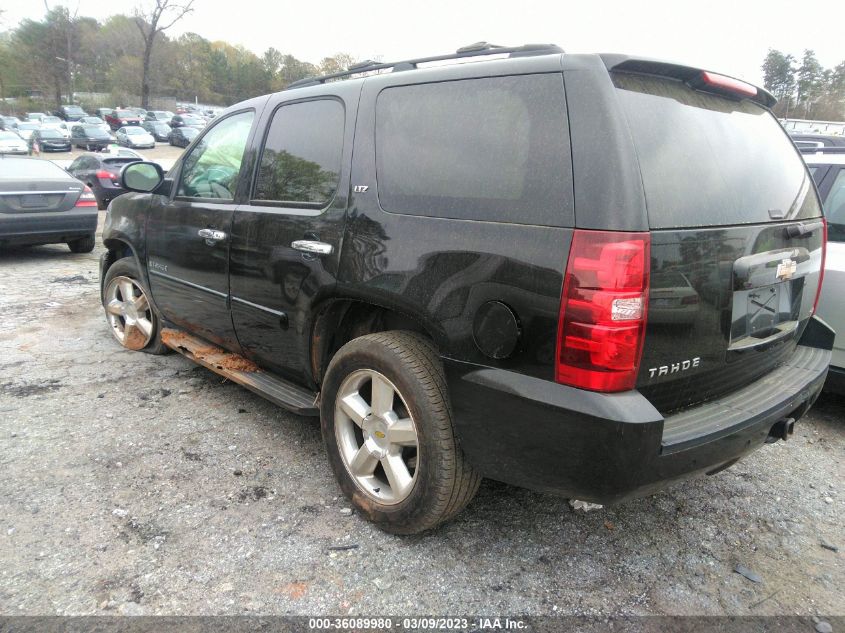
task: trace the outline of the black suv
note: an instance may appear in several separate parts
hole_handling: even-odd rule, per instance
[[[676,64],[612,55],[568,55],[550,45],[503,48],[477,45],[450,55],[387,64],[363,63],[346,72],[297,82],[284,91],[233,105],[208,126],[165,176],[155,163],[132,163],[121,171],[127,194],[113,201],[105,222],[101,275],[104,309],[113,334],[126,348],[154,353],[174,350],[293,411],[320,417],[328,456],[341,487],[359,512],[393,533],[419,532],[452,517],[472,499],[482,476],[601,504],[647,494],[683,476],[720,471],[765,443],[786,437],[817,397],[827,373],[833,333],[813,315],[821,279],[825,226],[814,186],[800,156],[771,111],[772,95],[735,79]]]

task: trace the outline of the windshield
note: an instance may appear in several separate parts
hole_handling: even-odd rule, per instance
[[[98,117],[85,117],[80,120],[84,123],[94,125],[103,125],[104,121]]]
[[[0,140],[20,140],[20,138],[15,134],[11,132],[4,131],[0,131]]]
[[[83,126],[83,130],[86,135],[95,138],[108,138],[109,136],[102,128],[96,125],[91,125],[87,124]]]
[[[58,117],[52,116],[46,116],[41,119],[42,125],[47,124],[59,124],[63,121]]]
[[[137,118],[137,114],[135,112],[128,110],[114,110],[114,116],[121,118]]]
[[[84,113],[84,112],[81,107],[77,106],[65,106],[64,111],[68,113],[78,114],[79,113]]]
[[[55,130],[51,129],[42,129],[40,132],[40,136],[45,139],[61,139],[63,138],[62,134]]]
[[[40,126],[36,123],[21,123],[17,125],[18,129],[27,130],[32,130],[39,129]]]
[[[182,134],[187,138],[191,139],[195,138],[198,134],[199,133],[197,129],[188,127],[190,128],[182,128]]]
[[[749,100],[739,101],[692,89],[682,82],[645,75],[614,73],[613,78],[636,147],[651,228],[660,228],[732,225],[821,216],[817,197],[802,159],[777,120],[768,110]]]
[[[124,128],[124,133],[128,135],[139,135],[146,134],[146,131],[141,128],[133,127]]]

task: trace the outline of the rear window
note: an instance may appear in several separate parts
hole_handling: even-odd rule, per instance
[[[122,165],[127,164],[133,162],[137,162],[141,159],[134,157],[119,157],[115,158],[105,158],[101,161],[107,165]]]
[[[47,160],[33,159],[17,159],[5,158],[0,163],[0,179],[20,180],[21,179],[31,180],[42,179],[68,179],[70,178],[66,172],[52,162]]]
[[[667,228],[768,222],[774,219],[816,217],[821,214],[817,198],[801,158],[776,119],[766,109],[751,101],[736,101],[691,89],[681,82],[640,75],[615,73],[613,79],[633,136],[642,176],[651,228]]]
[[[376,110],[376,157],[379,201],[384,211],[438,217],[559,226],[570,226],[573,218],[571,161],[562,76],[556,73],[474,79],[387,88],[379,94]]]

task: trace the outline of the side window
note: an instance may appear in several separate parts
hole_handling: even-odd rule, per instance
[[[845,242],[845,168],[840,168],[831,188],[824,205],[824,211],[828,224],[828,238],[830,241]]]
[[[241,113],[227,118],[216,125],[205,134],[201,141],[184,160],[177,196],[230,200],[233,199],[247,140],[252,123],[254,113],[250,111]]]
[[[558,73],[473,79],[387,88],[380,93],[376,107],[376,160],[379,203],[387,212],[450,218],[561,226],[569,225],[573,219],[571,156],[562,76]]]
[[[80,157],[78,158],[72,162],[68,168],[68,170],[75,170],[79,169],[83,166],[84,162],[84,157]]]
[[[332,99],[321,99],[281,106],[274,114],[262,154],[253,197],[254,200],[323,207],[332,200],[337,189],[340,171],[345,123],[345,109],[339,101]]]

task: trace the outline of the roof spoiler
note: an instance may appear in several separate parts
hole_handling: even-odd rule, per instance
[[[605,54],[600,56],[609,71],[658,76],[675,79],[685,83],[694,89],[709,92],[736,99],[747,98],[771,109],[778,101],[769,91],[732,77],[696,68],[648,58],[633,58],[625,55]]]

